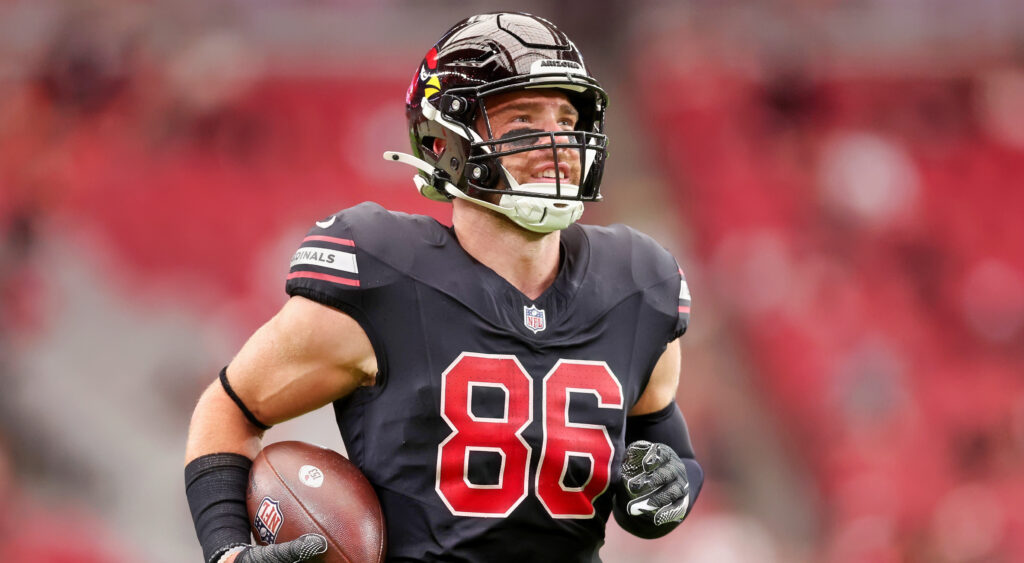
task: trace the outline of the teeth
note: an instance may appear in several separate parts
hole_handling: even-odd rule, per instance
[[[564,180],[568,177],[564,172],[558,171],[554,169],[547,169],[541,173],[540,177],[545,178],[549,178],[553,179],[556,178],[556,174],[559,179]]]

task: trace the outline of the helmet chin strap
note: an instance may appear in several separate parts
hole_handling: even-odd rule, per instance
[[[447,181],[443,181],[443,189],[450,196],[465,200],[508,217],[512,221],[523,228],[533,232],[546,233],[564,229],[582,217],[584,206],[582,201],[542,198],[512,193],[502,194],[498,205],[470,196]],[[412,155],[395,151],[387,151],[382,155],[385,160],[410,165],[433,177],[435,169],[432,165]],[[551,190],[555,185],[544,183],[532,183],[520,185],[511,177],[507,170],[501,168],[513,191],[521,189],[530,189],[542,192]],[[412,178],[421,194],[426,195],[425,189],[431,187],[431,183],[418,174]],[[578,186],[566,183],[565,187],[580,190]]]
[[[547,233],[566,228],[581,217],[583,210],[583,201],[556,200],[512,194],[502,194],[499,205],[469,196],[449,183],[445,183],[445,191],[454,197],[466,200],[506,216],[512,221],[521,227],[530,231],[540,233]],[[562,203],[565,207],[554,207]]]

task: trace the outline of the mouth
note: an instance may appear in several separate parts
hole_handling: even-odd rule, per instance
[[[530,178],[530,182],[537,183],[556,183],[556,181],[562,183],[570,181],[570,166],[566,163],[560,162],[557,167],[552,163],[540,167],[534,170]]]

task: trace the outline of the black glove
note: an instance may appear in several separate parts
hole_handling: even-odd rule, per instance
[[[327,552],[328,546],[326,538],[319,534],[309,533],[291,541],[265,546],[250,546],[241,551],[235,560],[235,563],[300,563]]]
[[[679,522],[686,516],[690,501],[690,486],[685,466],[676,453],[667,445],[639,440],[629,445],[624,456],[621,473],[623,486],[630,499],[625,508],[629,516],[646,518],[658,526],[668,523]]]

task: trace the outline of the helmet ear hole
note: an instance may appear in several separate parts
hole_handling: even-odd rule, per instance
[[[435,159],[439,159],[439,155],[443,153],[446,146],[446,141],[441,137],[424,136],[421,141],[421,149]]]
[[[438,156],[444,153],[447,145],[447,143],[445,139],[438,137],[434,137],[432,140],[432,151]]]

